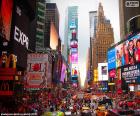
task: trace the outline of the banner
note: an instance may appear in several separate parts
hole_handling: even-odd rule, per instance
[[[140,64],[136,64],[138,65],[132,65],[126,66],[121,68],[121,77],[125,79],[126,83],[136,83],[136,84],[140,83]]]

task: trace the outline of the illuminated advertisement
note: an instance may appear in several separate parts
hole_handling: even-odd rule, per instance
[[[5,39],[9,41],[10,40],[10,36],[11,24],[12,15],[13,7],[13,0],[0,0],[0,33]]]
[[[116,57],[117,55],[116,60],[116,64],[118,64],[117,67],[128,65],[133,65],[140,62],[140,34],[138,34],[132,37],[126,41],[122,43],[116,47]]]
[[[78,42],[76,40],[72,40],[70,44],[70,47],[73,48],[78,48]]]
[[[113,69],[109,71],[109,77],[111,78],[115,78],[116,76],[116,71],[117,70]]]
[[[140,64],[135,64],[137,65],[132,65],[121,67],[121,77],[125,79],[124,80],[127,82],[125,83],[140,83]]]
[[[72,48],[70,49],[71,51],[71,55],[73,53],[77,53],[78,51],[78,49],[76,48]]]
[[[74,53],[72,54],[71,55],[71,63],[78,63],[78,53]]]
[[[118,45],[116,45],[116,47],[108,51],[108,70],[115,68],[116,68],[127,65],[133,65],[137,63],[140,63],[140,33],[132,37]]]
[[[107,67],[108,69],[107,63],[98,63],[98,79],[99,81],[103,81],[108,80],[108,74]]]
[[[27,65],[28,65],[27,68],[27,88],[40,88],[41,84],[43,83],[48,84],[51,77],[51,70],[50,70],[51,68],[48,61],[48,55],[46,54],[36,54],[32,53],[34,54],[28,54]]]
[[[116,68],[116,60],[115,55],[116,57],[115,52],[115,48],[114,48],[108,51],[108,70]]]
[[[63,62],[61,73],[61,76],[60,81],[63,82],[64,82],[64,81],[66,74],[66,66]]]
[[[74,76],[78,75],[78,64],[72,64],[71,73],[71,75],[76,75]]]
[[[50,47],[54,50],[56,50],[58,46],[58,39],[59,37],[55,27],[53,23],[54,22],[51,22],[50,33]]]

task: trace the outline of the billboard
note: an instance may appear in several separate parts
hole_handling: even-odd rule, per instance
[[[107,63],[98,63],[98,80],[100,81],[104,81],[108,80],[108,70],[107,72],[108,67]]]
[[[113,49],[109,50],[107,56],[108,54],[108,70],[113,69],[117,68],[116,67],[116,56],[115,58],[116,54],[115,49],[114,47]]]
[[[140,64],[136,64],[134,65],[130,65],[122,67],[121,68],[121,77],[125,79],[124,80],[127,82],[125,83],[138,83],[136,84],[140,83]]]
[[[61,73],[61,76],[60,81],[64,83],[64,81],[66,74],[66,66],[63,62]]]
[[[71,56],[71,63],[78,63],[78,53],[72,53]]]
[[[139,33],[135,35],[130,37],[126,40],[122,42],[121,43],[116,45],[115,47],[110,49],[109,51],[108,49],[108,70],[110,70],[116,68],[117,68],[128,65],[133,65],[137,63],[140,63],[140,33]]]
[[[28,54],[27,65],[28,65],[27,68],[27,88],[41,88],[41,87],[42,84],[47,85],[45,84],[49,85],[47,84],[52,82],[50,82],[51,78],[51,67],[48,59],[49,59],[47,54],[39,54],[31,53],[33,54]]]
[[[57,33],[56,29],[52,21],[51,23],[50,32],[50,47],[54,50],[56,50],[58,46],[58,38],[59,40],[58,31]]]
[[[12,17],[13,5],[13,0],[0,0],[0,35],[5,38],[5,39],[9,41],[10,39],[11,24]]]
[[[72,41],[71,39],[70,46],[72,48],[78,48],[78,44],[77,40],[73,39]]]
[[[70,50],[72,55],[72,53],[78,53],[78,49],[76,48],[71,48]]]

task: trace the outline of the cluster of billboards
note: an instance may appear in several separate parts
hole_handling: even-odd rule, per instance
[[[125,79],[127,83],[139,83],[140,73],[139,75],[140,66],[139,68],[140,60],[140,33],[137,34],[133,35],[132,35],[125,40],[116,45],[108,50],[108,65],[109,77],[114,77],[112,76],[116,77],[115,73],[116,69],[122,68],[121,69],[121,78],[123,78]]]
[[[49,61],[48,54],[40,54],[30,53],[32,54],[28,54],[27,61],[27,86],[25,87],[30,88],[41,88],[41,85],[44,84],[46,85],[46,87],[51,85],[51,70],[52,72],[51,67],[52,67],[50,62]]]

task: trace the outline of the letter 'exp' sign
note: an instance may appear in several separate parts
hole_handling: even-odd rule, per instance
[[[29,40],[27,36],[16,26],[15,26],[14,38],[18,43],[22,43],[20,44],[24,46],[28,49],[29,44]]]

